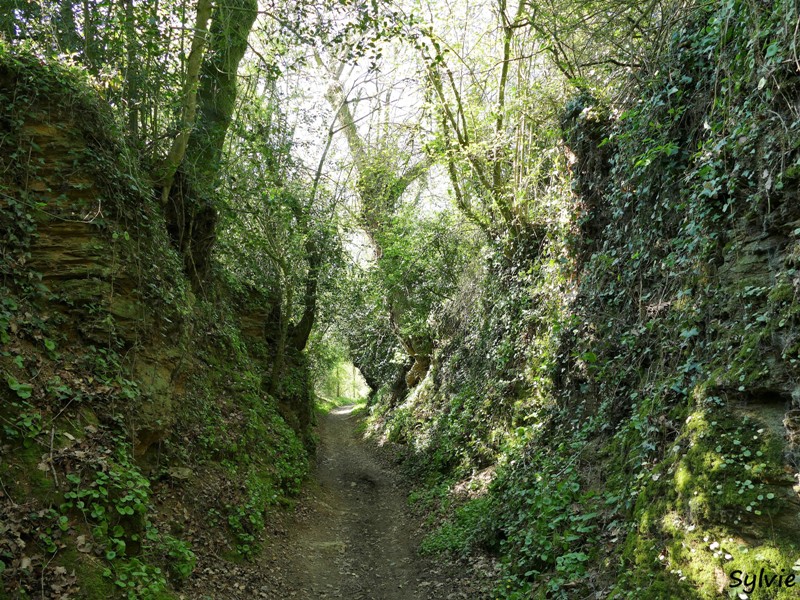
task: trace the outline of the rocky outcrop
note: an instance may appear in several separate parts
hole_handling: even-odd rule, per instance
[[[88,348],[107,348],[122,356],[125,364],[116,366],[137,389],[136,400],[118,410],[135,417],[129,421],[135,437],[135,454],[141,456],[168,435],[174,423],[191,359],[185,360],[193,331],[189,314],[193,301],[180,268],[180,262],[168,242],[162,216],[150,197],[150,190],[126,147],[113,137],[114,123],[97,100],[65,82],[50,82],[34,71],[5,69],[0,75],[0,96],[14,99],[4,109],[2,149],[5,158],[1,184],[5,215],[13,209],[25,214],[29,221],[27,233],[4,241],[4,251],[19,275],[35,279],[40,287],[35,310],[60,322],[61,347],[73,347],[79,356]],[[258,324],[250,323],[250,330],[258,330]]]

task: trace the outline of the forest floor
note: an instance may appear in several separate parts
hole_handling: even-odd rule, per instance
[[[190,583],[181,596],[187,599],[269,599],[426,600],[477,599],[490,597],[487,588],[493,570],[488,560],[479,558],[468,562],[420,556],[417,551],[422,535],[421,516],[412,514],[407,505],[407,483],[392,464],[386,452],[357,436],[357,419],[351,406],[343,406],[320,417],[318,451],[315,471],[294,511],[270,524],[268,531],[270,540],[262,556],[253,563],[227,564],[202,556]]]

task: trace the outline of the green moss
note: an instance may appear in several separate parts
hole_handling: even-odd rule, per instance
[[[780,485],[783,471],[782,442],[758,421],[746,415],[738,415],[719,405],[695,409],[687,418],[684,430],[640,492],[634,510],[637,526],[626,538],[622,554],[626,566],[616,590],[621,596],[636,586],[654,590],[646,597],[715,598],[721,593],[734,594],[740,591],[729,588],[731,573],[736,570],[757,573],[762,567],[769,572],[790,573],[800,550],[790,531],[772,528],[775,521],[788,510],[786,485]],[[780,591],[755,590],[750,598],[794,598],[786,588]]]
[[[71,435],[76,439],[81,439],[86,435],[85,428],[88,425],[97,428],[100,423],[95,411],[89,405],[83,405],[78,408],[76,416],[74,418],[59,420],[57,421],[61,434],[62,444],[72,441],[62,434],[67,433]]]
[[[31,499],[45,506],[58,502],[61,497],[54,484],[50,470],[40,470],[39,466],[47,450],[38,444],[32,442],[15,449],[11,459],[0,465],[5,485],[11,497]]]
[[[632,532],[625,540],[622,564],[618,566],[620,574],[611,591],[609,598],[652,598],[656,600],[676,600],[680,598],[694,598],[697,594],[688,581],[678,572],[674,572],[664,564],[664,539],[658,536],[643,535],[639,532]]]
[[[70,573],[74,571],[76,575],[82,600],[105,600],[117,597],[118,591],[110,579],[103,576],[103,572],[106,567],[104,562],[90,554],[78,552],[75,548],[68,548],[57,555],[56,561]]]
[[[769,302],[775,304],[780,304],[786,302],[792,302],[795,298],[795,289],[791,282],[784,279],[773,286],[769,293],[768,298]]]
[[[179,416],[179,424],[193,428],[199,425],[200,433],[198,437],[207,469],[216,470],[212,465],[218,464],[221,479],[244,482],[224,505],[218,507],[224,527],[233,549],[229,557],[238,561],[251,559],[258,553],[267,510],[289,502],[289,498],[299,491],[300,485],[308,470],[307,455],[299,438],[277,411],[272,398],[261,396],[259,377],[248,371],[232,372],[224,379],[214,370],[204,373],[200,387],[207,393],[192,397],[193,405],[183,405],[188,411]],[[224,408],[213,401],[215,397],[227,397]],[[236,389],[235,399],[228,396],[230,389]]]
[[[734,595],[744,591],[743,586],[731,587],[731,574],[738,570],[745,573],[758,573],[762,568],[769,573],[792,573],[799,547],[793,543],[768,541],[758,542],[746,541],[734,528],[719,526],[702,527],[689,525],[679,514],[671,513],[664,516],[664,530],[670,537],[661,556],[666,568],[679,569],[682,577],[687,579],[695,590],[695,597],[716,598],[722,593]],[[780,589],[776,586],[770,589],[762,588],[747,590],[751,599],[784,598],[796,598],[796,589]]]
[[[770,482],[783,479],[782,443],[764,426],[745,415],[739,419],[724,409],[703,409],[692,413],[689,418],[683,443],[688,447],[675,468],[674,485],[677,495],[677,508],[696,519],[730,520],[731,525],[750,522],[767,524],[767,517],[774,516],[787,507],[782,487]]]

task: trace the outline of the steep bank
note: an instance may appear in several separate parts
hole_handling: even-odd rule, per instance
[[[162,212],[133,154],[126,148],[109,111],[79,73],[0,46],[0,152],[4,158],[0,178],[0,283],[1,451],[0,470],[0,577],[7,597],[168,598],[191,576],[197,557],[212,552],[224,561],[252,557],[258,550],[266,512],[297,491],[308,464],[302,441],[309,439],[310,398],[302,365],[298,366],[291,398],[273,398],[264,392],[263,380],[270,367],[269,324],[270,290],[257,290],[218,268],[201,298],[194,295],[168,238]]]
[[[586,92],[566,108],[563,124],[566,157],[575,195],[566,202],[568,218],[550,225],[548,238],[514,257],[493,256],[463,280],[460,292],[437,318],[437,351],[426,379],[399,401],[386,389],[373,406],[375,432],[408,444],[416,453],[410,463],[427,481],[419,501],[440,515],[440,525],[423,545],[431,551],[464,552],[479,546],[495,551],[505,563],[505,580],[497,592],[506,597],[713,597],[790,598],[794,589],[737,585],[735,572],[791,574],[800,569],[797,441],[798,389],[798,202],[798,117],[795,25],[797,5],[779,0],[763,6],[737,2],[704,6],[676,30],[656,69],[634,73],[625,97],[610,105]]]

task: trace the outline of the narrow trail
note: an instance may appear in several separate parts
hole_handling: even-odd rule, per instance
[[[330,599],[361,600],[478,600],[491,597],[482,589],[491,577],[489,560],[475,559],[468,566],[440,558],[432,559],[418,555],[417,549],[423,534],[418,517],[410,513],[406,501],[408,489],[390,462],[374,445],[359,438],[356,432],[357,420],[352,406],[344,406],[320,418],[317,457],[314,473],[292,513],[277,514],[268,524],[267,541],[263,552],[256,561],[235,564],[224,562],[213,552],[201,552],[193,578],[178,597],[182,600],[307,600]]]
[[[305,507],[308,511],[292,530],[287,541],[289,563],[285,578],[295,598],[346,598],[350,600],[406,600],[467,597],[451,587],[444,591],[441,571],[417,555],[417,525],[409,520],[404,492],[396,474],[382,465],[371,448],[356,438],[353,405],[335,409],[320,420],[320,439],[315,476],[316,482]]]

